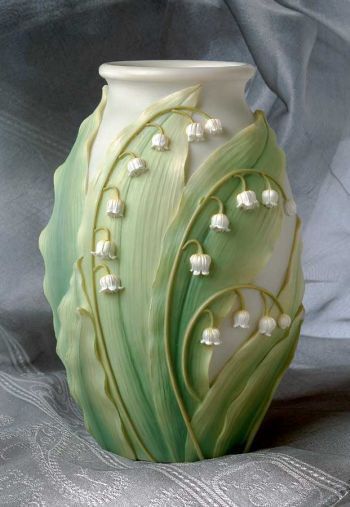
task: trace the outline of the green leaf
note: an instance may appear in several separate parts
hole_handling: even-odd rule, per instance
[[[267,409],[274,391],[282,375],[293,356],[299,335],[302,318],[302,309],[300,305],[304,288],[300,262],[300,221],[297,221],[293,247],[287,273],[278,297],[286,312],[292,317],[293,321],[291,328],[286,331],[276,329],[271,337],[263,336],[256,331],[240,347],[230,359],[221,371],[195,413],[192,420],[192,425],[206,456],[219,456],[231,449],[236,452],[241,452],[249,446],[261,420]],[[187,446],[186,459],[191,460],[195,459],[196,454],[190,438],[187,438]],[[278,313],[274,306],[271,311],[271,315],[277,319]]]
[[[80,255],[84,256],[82,267],[93,306],[93,312],[99,327],[99,343],[105,350],[122,399],[137,430],[137,436],[131,435],[139,459],[173,459],[168,452],[168,442],[164,439],[154,411],[148,342],[149,338],[148,313],[152,285],[160,258],[161,245],[165,232],[177,209],[185,182],[186,161],[188,153],[188,144],[185,133],[188,118],[171,112],[163,113],[179,106],[195,106],[200,88],[196,86],[175,93],[149,107],[133,125],[127,127],[112,144],[101,172],[87,194],[84,215],[79,234]],[[109,263],[110,269],[121,276],[125,290],[112,298],[97,294],[98,276],[92,274],[95,261],[88,252],[94,249],[97,239],[102,239],[107,232],[101,231],[94,236],[93,231],[97,227],[108,228],[118,250],[118,260]],[[125,216],[121,219],[113,219],[106,215],[106,203],[113,191],[102,191],[107,186],[116,186],[126,206]],[[127,171],[128,158],[118,160],[118,155],[127,151],[133,152],[147,162],[150,171],[138,177],[130,178]],[[158,130],[146,125],[150,122],[155,122],[162,127],[171,140],[170,151],[158,152],[151,149],[151,138]],[[147,446],[147,452],[142,451]]]
[[[82,409],[86,426],[103,448],[110,450],[132,459],[137,457],[129,442],[114,401],[113,402],[105,371],[103,367],[97,345],[94,321],[90,304],[85,294],[83,277],[81,271],[81,259],[79,259],[74,267],[69,290],[59,306],[58,313],[61,324],[61,331],[58,337],[58,352],[66,368],[70,392]]]
[[[58,336],[60,329],[60,324],[57,313],[58,306],[68,289],[74,262],[78,259],[77,236],[84,208],[87,172],[90,150],[98,130],[107,99],[107,86],[103,87],[101,102],[93,113],[81,124],[76,141],[66,161],[56,170],[54,178],[55,202],[51,218],[46,228],[42,231],[39,241],[39,247],[45,262],[44,292],[49,302],[53,312],[55,332]]]
[[[248,186],[259,195],[266,185],[258,170],[263,171],[275,179],[283,187],[284,175],[284,155],[277,147],[273,133],[268,127],[263,114],[258,112],[255,122],[213,153],[194,174],[186,185],[177,214],[164,239],[161,260],[154,285],[151,307],[150,324],[151,329],[150,342],[153,365],[153,392],[159,423],[173,447],[173,453],[182,461],[185,457],[185,449],[180,445],[185,435],[192,430],[188,420],[199,404],[189,395],[184,382],[184,366],[183,355],[186,330],[196,310],[212,295],[230,285],[248,283],[255,278],[268,262],[280,233],[283,215],[281,207],[271,210],[262,207],[248,214],[236,208],[236,195],[241,189],[240,179],[229,176],[221,186],[217,183],[229,174],[255,168],[259,173],[247,176]],[[199,344],[199,328],[191,339],[192,347],[190,353],[190,376],[196,390],[204,397],[209,388],[208,369],[211,352]],[[194,251],[181,251],[182,246],[190,239],[198,239],[212,259],[213,269],[208,277],[192,277],[189,271],[189,257]],[[210,216],[217,212],[217,204],[207,198],[212,194],[218,196],[224,204],[232,226],[232,233],[218,234],[209,230]],[[232,305],[232,294],[215,307],[219,323]]]

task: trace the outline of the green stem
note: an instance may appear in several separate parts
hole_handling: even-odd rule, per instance
[[[189,114],[185,112],[178,110],[175,108],[176,109],[172,109],[171,112],[173,112],[173,113],[181,115],[188,118],[192,124],[194,122],[192,116]]]
[[[237,290],[235,291],[239,299],[240,309],[240,310],[244,310],[246,308],[245,303],[245,299],[242,292],[239,290]]]
[[[99,228],[95,228],[94,231],[95,234],[100,231],[105,230],[103,231],[107,232],[107,238],[109,242],[111,238],[111,235],[110,230],[106,227],[97,227]]]
[[[214,316],[212,311],[208,308],[207,308],[201,313],[206,313],[209,315],[210,323],[209,325],[212,329],[214,326]]]
[[[242,186],[242,192],[245,191],[246,191],[246,182],[242,174],[238,173],[234,176],[240,179]]]
[[[195,244],[197,247],[197,254],[203,254],[203,249],[201,245],[198,240],[194,239],[190,239],[183,245],[181,250],[183,251],[191,244]]]
[[[110,185],[111,186],[104,187],[103,190],[104,192],[110,190],[114,190],[116,194],[117,199],[120,199],[120,194],[119,190],[116,186]]]
[[[188,368],[188,355],[191,335],[194,327],[199,317],[206,308],[217,299],[231,292],[236,292],[240,289],[246,289],[255,290],[267,296],[269,296],[278,307],[281,313],[284,313],[283,308],[279,301],[271,292],[264,288],[250,284],[241,284],[239,285],[231,286],[221,290],[216,293],[209,298],[200,306],[191,319],[184,334],[181,363],[182,365],[182,371],[185,385],[188,391],[195,400],[201,401],[200,397],[191,385],[191,383]]]
[[[262,176],[264,180],[268,190],[271,190],[271,185],[269,179],[266,175],[267,174],[262,174]]]
[[[173,108],[173,110],[174,112],[178,110],[189,111],[196,113],[203,116],[208,119],[212,119],[212,117],[210,115],[203,111],[197,108],[188,106],[178,106],[180,107]]]
[[[216,196],[210,196],[210,199],[217,201],[219,205],[219,213],[222,214],[224,213],[224,206],[222,200],[220,199]]]
[[[117,158],[119,160],[121,160],[126,157],[138,158],[138,156],[133,152],[129,151],[125,151],[121,153]]]
[[[109,267],[105,264],[100,264],[96,265],[93,269],[93,273],[96,273],[99,269],[103,269],[102,268],[106,270],[109,275],[111,274]]]
[[[162,127],[160,125],[152,123],[147,123],[146,122],[145,127],[151,127],[156,128],[159,132],[160,134],[164,135],[164,131]]]

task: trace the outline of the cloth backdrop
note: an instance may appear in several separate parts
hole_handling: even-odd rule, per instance
[[[0,505],[19,505],[213,506],[306,506],[350,505],[347,482],[350,477],[350,289],[349,253],[350,249],[350,57],[350,4],[348,0],[45,0],[10,0],[0,2],[0,281]],[[289,176],[304,225],[304,256],[306,320],[297,356],[281,385],[254,444],[253,452],[194,464],[164,465],[131,462],[101,450],[83,428],[81,414],[68,394],[64,370],[56,356],[51,313],[42,291],[43,263],[37,248],[38,236],[50,217],[53,204],[53,172],[67,155],[77,133],[78,126],[98,103],[102,84],[96,69],[104,61],[153,58],[238,60],[253,63],[259,70],[246,93],[251,109],[263,109],[287,154]]]

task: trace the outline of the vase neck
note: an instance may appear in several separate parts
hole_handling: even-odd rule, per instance
[[[137,119],[144,110],[153,103],[177,91],[198,84],[202,85],[198,106],[212,116],[220,118],[225,128],[225,134],[214,140],[210,144],[211,151],[227,140],[235,133],[249,124],[253,121],[252,114],[245,102],[244,92],[247,81],[254,73],[253,67],[245,64],[235,64],[223,62],[213,62],[165,61],[153,62],[121,62],[113,64],[103,64],[100,68],[100,75],[108,82],[108,91],[107,102],[98,134],[92,148],[89,171],[89,180],[93,178],[102,159],[110,143],[123,128]],[[199,150],[197,146],[193,146],[192,155],[192,173],[208,155],[208,148]]]

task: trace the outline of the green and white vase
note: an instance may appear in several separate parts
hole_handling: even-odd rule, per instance
[[[101,65],[100,74],[108,81],[97,109],[82,124],[71,153],[55,175],[55,203],[51,220],[40,236],[40,247],[46,266],[45,293],[53,311],[58,353],[66,368],[70,391],[83,412],[86,426],[102,447],[130,459],[172,462],[194,461],[248,450],[270,403],[273,393],[294,354],[303,317],[300,224],[285,170],[285,158],[262,111],[251,113],[244,100],[244,87],[254,71],[250,65],[224,62],[186,61],[155,61],[151,62],[123,62]]]

